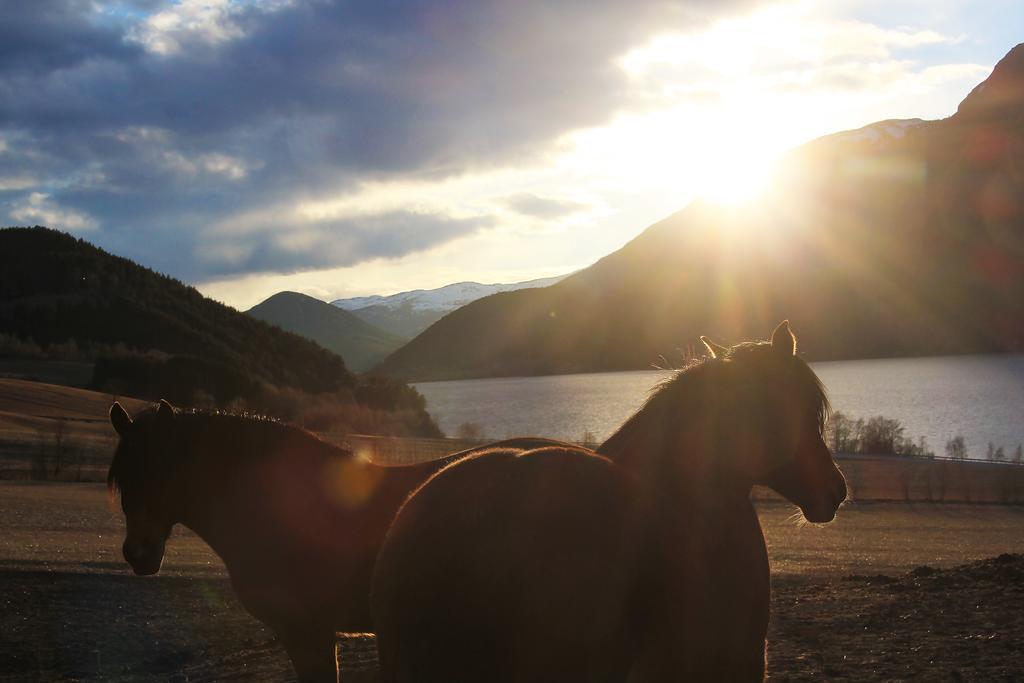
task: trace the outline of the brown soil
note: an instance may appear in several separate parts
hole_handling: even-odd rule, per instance
[[[222,563],[195,535],[179,527],[174,531],[161,573],[154,577],[134,577],[120,556],[124,525],[119,509],[108,504],[104,486],[93,484],[2,482],[0,486],[0,635],[0,681],[150,681],[287,680],[291,675],[290,663],[270,632],[238,606]]]
[[[769,636],[771,678],[781,680],[1018,680],[1024,673],[1024,656],[1015,646],[1024,630],[1024,557],[1002,553],[1024,553],[1024,510],[1011,506],[849,505],[828,528],[793,524],[790,506],[766,503],[760,508],[774,568],[773,616]],[[221,563],[197,537],[186,531],[175,531],[160,575],[146,578],[132,576],[119,556],[123,530],[120,513],[107,506],[102,485],[0,482],[0,681],[73,680],[267,681],[292,678],[288,660],[270,633],[238,606]]]
[[[937,681],[1018,681],[1024,674],[1024,655],[1019,644],[1024,628],[1024,555],[1007,554],[943,570],[924,565],[897,576],[854,574],[819,582],[810,577],[787,575],[774,579],[772,616],[769,634],[769,668],[773,679],[788,681],[932,680]]]

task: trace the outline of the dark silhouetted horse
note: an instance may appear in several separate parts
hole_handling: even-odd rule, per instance
[[[334,646],[336,631],[370,631],[369,590],[374,559],[395,513],[408,494],[446,463],[473,450],[421,465],[392,467],[371,464],[296,427],[266,419],[176,410],[165,400],[131,418],[119,404],[113,404],[109,417],[120,438],[108,475],[110,492],[119,490],[127,528],[123,548],[124,557],[138,575],[158,572],[172,527],[180,523],[195,531],[223,560],[241,604],[278,634],[302,681],[336,681]],[[527,448],[554,442],[541,439],[515,439],[500,443],[509,448]]]
[[[766,343],[746,343],[726,349],[705,341],[711,356],[676,373],[653,392],[647,403],[595,452],[565,446],[516,451],[498,448],[468,456],[435,474],[401,508],[378,558],[371,600],[384,681],[757,681],[763,679],[770,590],[767,551],[750,495],[753,484],[767,485],[798,505],[810,522],[830,522],[846,496],[846,484],[821,436],[829,405],[819,380],[796,354],[796,339],[784,321]]]

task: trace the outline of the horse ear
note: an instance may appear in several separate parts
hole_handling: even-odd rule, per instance
[[[161,399],[157,409],[157,415],[159,419],[166,421],[173,420],[176,411],[173,406],[165,399]]]
[[[700,339],[708,351],[712,358],[720,358],[728,352],[728,348],[714,343],[707,336],[701,336]]]
[[[789,320],[783,320],[775,329],[772,335],[771,340],[773,350],[787,357],[796,355],[797,345],[796,338],[790,328]]]
[[[119,436],[123,436],[128,432],[132,425],[132,419],[118,401],[115,401],[111,407],[109,413],[111,423],[116,432]]]

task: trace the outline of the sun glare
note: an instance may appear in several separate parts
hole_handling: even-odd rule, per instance
[[[637,88],[667,106],[637,117],[626,126],[623,118],[605,129],[606,136],[628,138],[628,165],[618,156],[621,165],[630,168],[634,180],[654,187],[658,179],[672,178],[681,202],[693,197],[729,206],[749,203],[766,192],[778,162],[785,151],[821,133],[814,122],[827,120],[827,111],[839,104],[807,87],[811,74],[793,72],[793,64],[813,63],[820,54],[835,49],[816,29],[823,28],[807,3],[793,2],[757,11],[745,16],[722,21],[704,30],[690,33],[665,33],[625,54],[618,63]]]
[[[739,205],[754,201],[766,191],[771,180],[777,161],[777,154],[767,150],[750,149],[744,153],[726,154],[707,159],[706,172],[699,182],[698,196],[714,203],[728,205]]]
[[[670,106],[660,109],[660,117],[649,116],[642,124],[634,125],[635,156],[645,151],[650,160],[630,168],[657,169],[654,159],[668,159],[687,170],[675,173],[681,194],[727,205],[745,204],[765,193],[781,156],[789,149],[828,131],[825,121],[840,119],[845,100],[834,91],[823,94],[812,86],[815,80],[828,77],[818,66],[799,69],[799,65],[815,65],[850,48],[835,37],[853,32],[858,41],[882,40],[869,25],[852,22],[838,24],[816,15],[814,3],[794,0],[724,20],[697,32],[662,34],[626,53],[618,63],[639,90]],[[913,41],[933,38],[916,36],[899,38]]]

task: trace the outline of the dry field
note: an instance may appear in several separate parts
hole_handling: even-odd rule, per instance
[[[121,401],[131,413],[148,405],[143,401],[63,386],[23,380],[0,378],[0,478],[25,478],[44,464],[50,478],[64,479],[103,480],[116,440],[107,415],[114,398]]]
[[[770,645],[770,672],[775,680],[887,680],[917,678],[937,680],[1018,680],[1024,673],[1024,656],[1015,646],[1024,630],[1024,559],[1014,556],[963,567],[954,567],[1005,553],[1024,553],[1024,507],[873,503],[846,506],[835,523],[826,527],[795,524],[789,505],[763,501],[760,506],[775,575]],[[280,681],[290,676],[288,661],[270,633],[238,607],[221,563],[197,537],[179,528],[170,542],[163,570],[157,577],[134,577],[120,558],[121,513],[109,507],[104,488],[97,484],[0,482],[0,681],[71,680]]]

